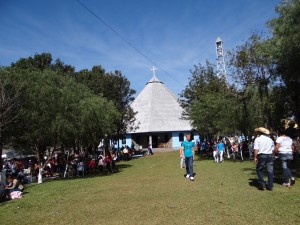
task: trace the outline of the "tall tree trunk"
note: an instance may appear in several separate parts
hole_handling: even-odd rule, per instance
[[[300,92],[300,91],[297,91],[295,95],[294,95],[292,100],[294,101],[295,107],[295,114],[296,120],[298,123],[299,125],[300,121],[300,97],[297,92]]]
[[[243,116],[244,123],[243,121],[242,133],[248,135],[249,133],[249,114],[247,104],[246,97],[242,97],[243,112],[244,118]]]

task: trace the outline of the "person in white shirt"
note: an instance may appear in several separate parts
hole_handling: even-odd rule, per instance
[[[249,159],[252,160],[253,158],[253,153],[254,149],[252,148],[254,148],[254,144],[253,140],[251,140],[248,147],[249,153]]]
[[[129,159],[129,151],[126,145],[125,148],[123,150],[123,159],[124,161],[128,161]]]
[[[284,176],[283,186],[289,187],[295,184],[295,179],[292,175],[290,168],[289,170],[291,160],[293,159],[293,154],[294,148],[293,141],[290,137],[286,135],[286,131],[285,130],[281,130],[280,132],[279,130],[279,136],[276,141],[275,151],[275,155],[278,151],[278,155],[282,163],[283,174]]]
[[[273,161],[274,143],[272,139],[268,136],[270,133],[268,129],[261,127],[255,129],[255,132],[257,132],[259,136],[255,139],[254,144],[254,161],[256,164],[256,171],[258,178],[260,186],[259,189],[261,190],[265,190],[267,189],[271,191],[273,190]],[[263,174],[263,169],[266,165],[267,169],[268,177],[268,181],[266,185]]]

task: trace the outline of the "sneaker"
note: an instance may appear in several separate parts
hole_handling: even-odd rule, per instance
[[[266,188],[268,191],[272,191],[273,189],[273,187],[267,186],[266,187]]]
[[[186,178],[189,178],[191,176],[188,174],[187,173]]]
[[[292,186],[289,184],[291,183],[283,183],[283,186],[288,187]]]
[[[266,187],[264,187],[260,186],[258,189],[258,190],[265,191],[266,189]]]
[[[295,185],[295,179],[296,178],[292,177],[290,183],[291,186]]]
[[[190,180],[193,181],[194,181],[194,177],[190,177]]]

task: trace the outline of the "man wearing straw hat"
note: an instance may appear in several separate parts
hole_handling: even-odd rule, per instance
[[[268,135],[270,134],[269,130],[263,127],[255,128],[255,132],[257,132],[259,136],[255,139],[254,144],[254,161],[256,164],[256,171],[259,181],[260,186],[259,188],[260,190],[264,190],[268,189],[268,190],[272,191],[273,187],[273,158],[274,146],[274,142]],[[265,165],[267,168],[268,180],[267,185],[264,180],[263,169]]]

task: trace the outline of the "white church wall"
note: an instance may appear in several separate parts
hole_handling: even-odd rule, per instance
[[[179,149],[181,145],[182,139],[184,136],[184,132],[180,131],[181,132],[175,131],[177,132],[172,132],[172,143],[173,149]]]
[[[181,144],[184,139],[185,141],[185,136],[184,138],[185,133],[190,132],[191,131],[176,131],[172,132],[172,143],[173,149],[178,150],[180,149]],[[195,144],[200,141],[200,138],[198,133],[193,133],[193,140],[195,143]]]
[[[172,134],[172,148],[175,150],[179,150],[182,142],[186,138],[184,137],[185,133],[189,132],[191,131],[173,131]],[[131,134],[126,134],[125,138],[117,141],[113,141],[115,142],[111,144],[113,145],[115,149],[118,149],[118,143],[119,141],[119,148],[121,148],[125,146],[125,145],[131,147],[132,143]],[[197,133],[193,133],[193,140],[195,143],[200,142],[200,135]]]

